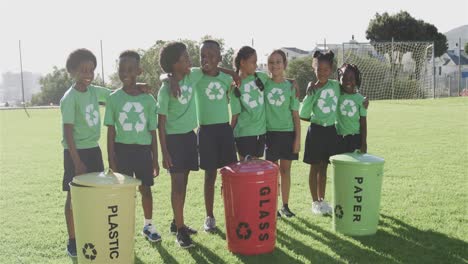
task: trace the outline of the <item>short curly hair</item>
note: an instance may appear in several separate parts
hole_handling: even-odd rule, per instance
[[[180,58],[183,53],[183,52],[187,50],[187,48],[185,44],[181,42],[170,42],[163,47],[160,53],[159,62],[160,65],[164,72],[169,73],[173,73],[173,66]]]
[[[72,51],[69,55],[66,62],[66,68],[69,73],[70,73],[77,69],[78,67],[82,62],[89,61],[93,62],[94,66],[94,70],[95,69],[97,65],[97,61],[95,56],[90,50],[83,48]]]

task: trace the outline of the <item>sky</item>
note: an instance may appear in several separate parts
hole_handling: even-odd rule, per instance
[[[365,31],[369,22],[377,13],[407,11],[414,17],[435,25],[443,33],[457,27],[468,24],[468,0],[445,0],[441,6],[430,1],[392,0],[345,0],[326,1],[298,0],[271,1],[239,0],[234,1],[212,0],[174,0],[170,1],[146,0],[78,0],[73,1],[65,0],[0,0],[0,31],[1,36],[0,63],[0,72],[12,71],[16,73],[20,70],[18,40],[22,42],[23,70],[44,74],[52,71],[53,66],[64,67],[67,56],[73,50],[79,48],[87,48],[94,52],[99,61],[96,74],[101,72],[100,53],[100,40],[103,41],[104,69],[106,77],[115,71],[115,61],[121,51],[128,49],[148,48],[158,40],[192,39],[197,40],[208,34],[214,37],[224,39],[227,47],[239,48],[244,45],[251,45],[254,39],[254,47],[259,55],[259,61],[265,60],[264,55],[275,48],[286,47],[295,47],[307,50],[313,49],[317,43],[340,43],[350,41],[352,34],[358,42],[366,42]]]

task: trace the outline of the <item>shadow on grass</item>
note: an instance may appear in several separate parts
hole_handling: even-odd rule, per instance
[[[153,248],[154,248],[157,250],[163,261],[163,263],[177,263],[177,260],[163,247],[162,243],[159,242],[155,243],[149,242]],[[134,262],[137,263],[145,263],[140,260],[139,261],[141,262]]]
[[[376,235],[364,237],[354,237],[364,245],[376,251],[392,257],[395,261],[406,263],[468,263],[468,243],[459,239],[448,237],[447,235],[430,230],[421,230],[402,221],[391,216],[381,214],[380,228]]]
[[[212,232],[211,233],[216,235],[220,237],[221,239],[226,241],[226,235],[223,231],[218,228],[217,228]]]
[[[226,263],[226,261],[222,259],[216,254],[212,251],[201,244],[199,243],[194,243],[195,247],[187,249],[189,253],[195,261],[197,263],[206,263],[221,264]],[[167,263],[172,263],[170,262],[164,262]]]
[[[392,259],[368,249],[361,247],[342,237],[319,226],[312,223],[310,219],[305,219],[300,217],[296,217],[297,220],[285,221],[289,225],[303,234],[307,235],[327,246],[332,251],[343,259],[350,262],[355,263],[369,262],[372,263],[384,263],[395,262]],[[317,261],[322,262],[327,262],[329,260],[317,258]]]

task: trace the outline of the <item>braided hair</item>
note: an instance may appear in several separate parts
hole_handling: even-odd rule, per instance
[[[237,52],[234,58],[234,64],[237,75],[240,71],[240,65],[242,60],[245,60],[249,58],[257,52],[252,47],[246,46],[242,46]],[[262,81],[258,77],[257,73],[254,74],[255,78],[255,83],[260,90],[263,91],[264,89],[264,85]],[[234,86],[234,93],[236,97],[240,97],[241,95],[240,91],[238,86]]]
[[[356,84],[359,88],[361,85],[361,74],[357,66],[358,65],[345,63],[337,70],[338,77],[337,78],[339,82],[342,77],[343,77],[346,71],[348,71],[348,70],[353,72],[355,77]]]
[[[318,63],[321,62],[328,62],[330,65],[331,67],[333,64],[334,54],[331,50],[324,52],[318,50],[316,51],[315,51],[313,55],[312,66],[315,70],[318,66]]]

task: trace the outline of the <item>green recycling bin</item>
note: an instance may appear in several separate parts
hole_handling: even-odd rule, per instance
[[[110,172],[97,172],[76,176],[70,184],[71,189],[72,211],[73,209],[75,232],[77,249],[78,263],[134,263],[134,243],[136,190],[136,186],[140,185],[141,181],[125,175],[108,171]]]
[[[358,236],[371,235],[376,233],[378,224],[382,182],[384,159],[368,154],[362,154],[357,151],[355,152],[336,155],[331,157],[334,200],[333,229],[338,232],[352,236]]]

